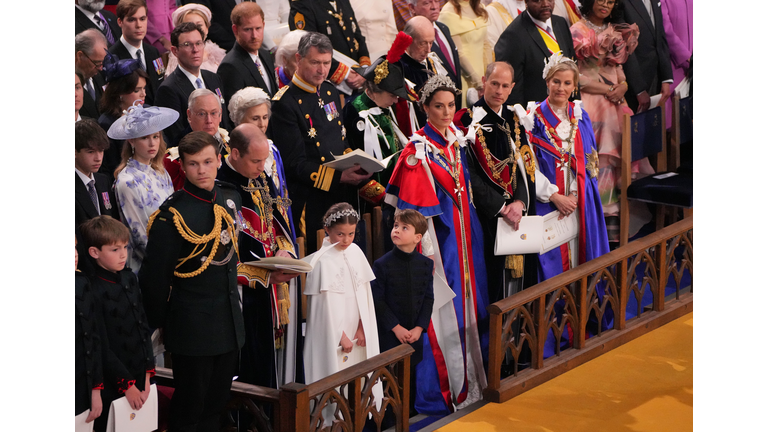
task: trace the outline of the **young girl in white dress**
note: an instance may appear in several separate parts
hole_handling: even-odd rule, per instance
[[[354,364],[379,354],[379,345],[375,312],[370,283],[375,277],[363,251],[353,242],[359,217],[356,211],[348,203],[339,203],[332,206],[324,215],[324,225],[327,236],[320,251],[322,255],[312,271],[307,275],[305,293],[307,297],[307,323],[304,350],[305,377],[307,384],[313,383]],[[374,388],[374,399],[379,407],[382,394],[380,382]],[[360,352],[352,353],[353,349]]]

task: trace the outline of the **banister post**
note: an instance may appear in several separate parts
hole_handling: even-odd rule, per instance
[[[309,413],[309,395],[307,385],[295,383],[284,384],[280,389],[279,400],[280,432],[308,432],[310,416]]]

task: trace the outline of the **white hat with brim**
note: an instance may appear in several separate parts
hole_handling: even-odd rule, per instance
[[[139,104],[130,107],[124,112],[125,114],[114,122],[107,133],[110,138],[120,140],[140,138],[161,131],[175,123],[179,117],[179,113],[173,109],[153,106],[149,107],[145,107]]]

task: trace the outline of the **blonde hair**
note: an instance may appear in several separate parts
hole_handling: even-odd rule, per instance
[[[161,174],[165,172],[163,160],[164,159],[167,146],[164,140],[162,130],[154,133],[156,133],[160,134],[160,142],[157,153],[154,158],[150,161],[150,166],[156,171]],[[140,139],[145,137],[137,137],[139,138],[128,139],[124,141],[121,153],[121,161],[114,173],[115,178],[117,178],[120,172],[127,166],[128,160],[132,158],[134,151],[130,141],[134,139]],[[155,134],[153,133],[146,136]]]
[[[573,72],[575,85],[578,87],[579,81],[579,71],[578,67],[575,62],[571,61],[561,61],[555,65],[550,68],[547,73],[545,80],[547,83],[553,78],[556,73],[564,71],[569,71]]]

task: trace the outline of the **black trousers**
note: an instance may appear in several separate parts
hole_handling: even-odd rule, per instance
[[[220,415],[228,401],[232,380],[236,372],[238,357],[238,350],[214,356],[189,356],[172,353],[174,382],[175,388],[170,407],[169,432],[214,432],[219,430],[220,424]]]

